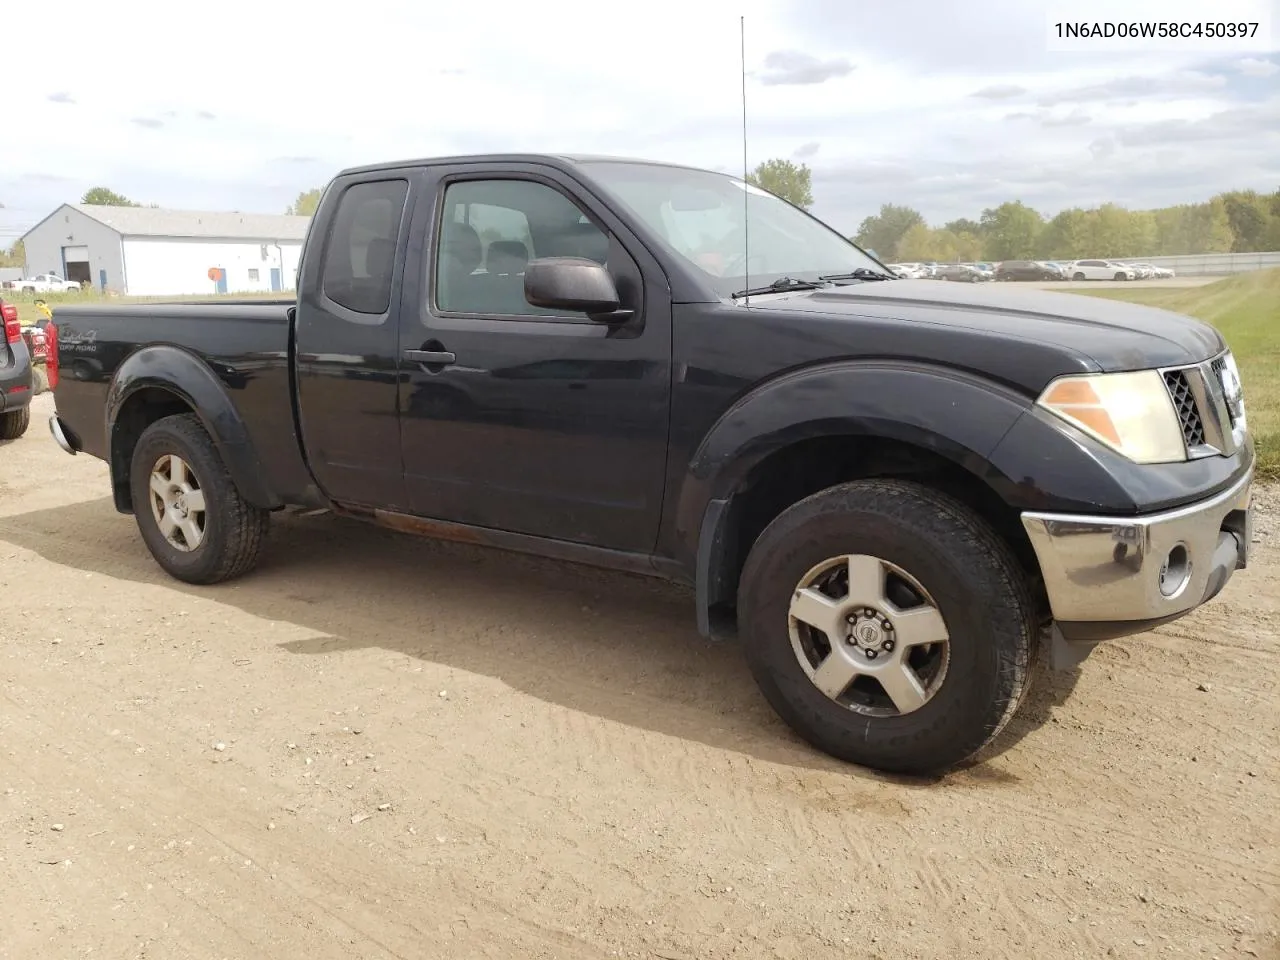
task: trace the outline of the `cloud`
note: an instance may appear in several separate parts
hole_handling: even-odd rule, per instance
[[[1280,73],[1280,64],[1273,61],[1256,58],[1245,58],[1238,61],[1235,65],[1238,72],[1251,77],[1265,78]]]
[[[1118,148],[1115,138],[1109,136],[1094,140],[1089,145],[1089,149],[1095,160],[1105,160],[1114,154]]]
[[[75,104],[76,100],[72,98],[70,94],[64,91],[60,91],[49,95],[46,99],[50,102],[58,104]]]
[[[1070,127],[1087,125],[1091,122],[1092,118],[1076,108],[1071,113],[1061,117],[1043,116],[1040,122],[1044,127]]]
[[[1227,84],[1225,78],[1191,71],[1184,71],[1175,74],[1126,76],[1102,82],[1062,90],[1042,96],[1039,100],[1040,104],[1047,107],[1068,103],[1128,100],[1134,98],[1171,100],[1185,97],[1219,94]]]
[[[432,104],[429,124],[395,97],[372,97],[340,70],[312,71],[303,97],[286,75],[225,70],[225,51],[211,45],[172,44],[173,8],[162,0],[134,0],[129,21],[96,18],[94,32],[60,36],[56,88],[74,92],[78,111],[46,99],[50,89],[15,86],[5,106],[41,131],[40,170],[64,182],[20,180],[33,162],[20,151],[0,151],[0,196],[22,204],[27,225],[95,182],[170,207],[275,211],[343,167],[401,158],[499,151],[622,154],[740,172],[742,162],[739,11],[746,17],[747,63],[757,70],[749,95],[749,163],[787,156],[813,169],[816,214],[846,233],[886,202],[911,204],[936,224],[1018,196],[1045,211],[1112,200],[1137,208],[1192,201],[1232,187],[1272,191],[1280,180],[1280,122],[1264,111],[1235,115],[1230,111],[1265,107],[1276,95],[1276,52],[1207,55],[1204,50],[1046,52],[1043,6],[1020,0],[983,0],[981,17],[969,6],[920,0],[875,5],[836,0],[743,0],[729,17],[719,5],[653,0],[626,28],[629,48],[661,49],[669,70],[619,71],[617,58],[563,52],[614,49],[618,34],[587,0],[563,0],[554,19],[521,0],[435,5],[406,0],[361,0],[362,16],[342,23],[345,48],[376,50],[382,89],[420,89]],[[321,49],[331,28],[322,18],[299,18],[290,4],[222,0],[221,20],[255,25],[237,39],[237,53],[248,62],[274,63],[280,35],[300,49]],[[96,17],[93,0],[64,0],[58,14],[73,23]],[[1162,0],[1162,19],[1182,19],[1189,0]],[[421,66],[422,36],[445,54],[427,69]],[[0,234],[13,231],[17,210],[0,214]],[[119,58],[114,50],[147,49],[146,58]],[[501,32],[478,29],[487,21],[503,23]]]
[[[856,67],[843,57],[823,60],[798,51],[780,50],[768,53],[764,60],[765,69],[761,75],[761,82],[767,86],[820,84],[830,80],[850,74]]]
[[[1264,146],[1268,141],[1280,150],[1280,97],[1261,103],[1220,111],[1200,120],[1168,119],[1145,124],[1132,124],[1121,127],[1116,135],[1121,147],[1142,147],[1245,140]],[[1194,149],[1186,152],[1199,152]]]
[[[971,93],[969,97],[997,100],[1015,98],[1028,92],[1025,87],[1012,84],[995,84],[980,89]]]

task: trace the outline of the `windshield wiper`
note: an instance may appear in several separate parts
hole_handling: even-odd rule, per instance
[[[859,267],[847,273],[841,274],[824,275],[818,278],[825,281],[848,280],[862,280],[875,281],[900,279],[895,275],[863,267]]]
[[[785,276],[779,278],[766,286],[751,288],[731,294],[731,299],[782,292],[818,289],[825,286],[825,282],[802,280]]]

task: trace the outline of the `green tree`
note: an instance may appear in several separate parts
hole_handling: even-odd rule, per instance
[[[85,192],[81,199],[81,204],[92,205],[137,207],[139,204],[108,188],[99,186],[91,188]]]
[[[811,171],[804,163],[798,164],[786,159],[774,158],[759,164],[747,177],[748,182],[790,202],[799,207],[806,209],[813,204]]]
[[[314,216],[320,200],[322,191],[319,187],[300,192],[294,203],[286,208],[285,215],[304,216]]]
[[[892,262],[897,259],[912,260],[899,249],[901,243],[914,226],[927,227],[923,216],[917,211],[909,207],[883,203],[878,214],[865,217],[853,239],[861,247],[875,251],[877,256],[884,262]],[[919,242],[919,235],[915,235],[913,242]]]
[[[1154,220],[1149,213],[1132,212],[1116,204],[1107,203],[1089,213],[1089,249],[1095,251],[1091,256],[1125,258],[1149,254],[1155,245]]]
[[[1222,195],[1227,216],[1233,235],[1233,252],[1252,252],[1262,250],[1272,216],[1270,199],[1259,195],[1255,190],[1229,192]]]
[[[8,250],[0,251],[0,267],[12,267],[25,268],[25,251],[23,242],[20,240],[14,243]]]
[[[985,259],[997,261],[1030,257],[1036,249],[1040,233],[1044,226],[1043,218],[1038,212],[1019,201],[1009,201],[997,207],[985,209],[981,215]]]
[[[1038,248],[1041,256],[1048,259],[1061,260],[1074,260],[1090,256],[1090,222],[1093,212],[1077,208],[1071,208],[1060,212],[1047,223],[1041,234]]]
[[[957,235],[966,233],[981,236],[982,230],[982,226],[979,222],[965,218],[961,218],[945,223],[943,228]]]
[[[909,262],[938,259],[934,256],[933,232],[922,219],[907,228],[895,244],[895,251],[893,259]],[[875,247],[878,253],[885,256],[879,247]]]

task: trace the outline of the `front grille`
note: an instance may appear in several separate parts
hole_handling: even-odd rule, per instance
[[[1186,374],[1180,370],[1164,372],[1164,378],[1178,415],[1184,440],[1189,449],[1205,444],[1205,437],[1203,423]]]

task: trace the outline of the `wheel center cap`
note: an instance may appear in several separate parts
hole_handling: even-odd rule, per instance
[[[856,622],[851,631],[851,635],[858,646],[864,649],[878,649],[884,641],[884,630],[877,620],[870,618],[861,618]]]

